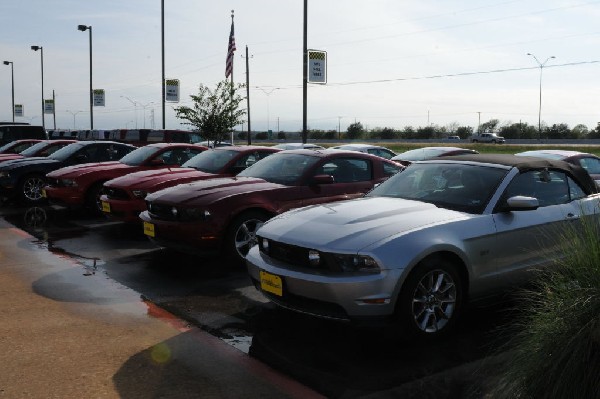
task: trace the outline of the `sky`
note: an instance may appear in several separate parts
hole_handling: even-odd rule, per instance
[[[599,96],[600,82],[600,1],[578,0],[307,0],[307,48],[327,52],[327,84],[309,84],[307,92],[307,128],[344,131],[352,123],[359,122],[368,129],[436,126],[476,126],[491,119],[499,119],[502,124],[523,122],[537,126],[540,114],[543,124],[566,123],[571,127],[581,123],[592,129],[600,122]],[[94,129],[162,128],[161,0],[5,0],[0,3],[0,59],[14,64],[0,64],[0,121],[11,121],[11,68],[14,72],[15,103],[24,105],[24,116],[15,120],[42,125],[41,51],[31,51],[31,45],[43,46],[44,99],[55,97],[56,117],[45,114],[46,129],[90,129],[89,97],[89,31],[77,31],[78,24],[92,26],[93,88],[105,90],[105,106],[93,108]],[[165,103],[165,128],[170,129],[188,128],[175,117],[174,106],[191,105],[190,95],[197,93],[200,84],[213,88],[224,78],[232,9],[234,13],[236,51],[233,74],[235,83],[246,83],[246,61],[249,67],[250,115],[252,131],[302,131],[303,119],[303,0],[164,0],[165,78],[180,80],[180,103]]]

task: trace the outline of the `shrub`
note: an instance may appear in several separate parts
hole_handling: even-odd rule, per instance
[[[517,322],[518,330],[508,346],[509,360],[492,393],[493,398],[597,398],[600,391],[600,316],[600,243],[598,239],[600,231],[596,223],[587,217],[583,223],[583,234],[578,234],[574,231],[566,231],[564,239],[564,249],[566,257],[558,263],[557,268],[542,275],[534,290],[526,291],[524,297],[526,306],[521,317]]]

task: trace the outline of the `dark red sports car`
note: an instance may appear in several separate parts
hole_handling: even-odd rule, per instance
[[[86,205],[93,211],[101,211],[100,196],[104,182],[126,174],[143,170],[178,167],[192,157],[207,149],[207,147],[192,144],[180,143],[157,143],[138,148],[116,161],[93,163],[70,166],[62,168],[47,174],[47,183],[43,193],[51,202],[73,207],[80,207]]]
[[[0,147],[0,154],[17,154],[21,152],[42,140],[38,139],[23,139],[21,140],[16,140],[5,144]]]
[[[187,252],[210,255],[220,252],[231,261],[242,262],[251,246],[255,245],[255,231],[269,218],[293,208],[360,197],[374,186],[402,169],[401,165],[370,154],[348,151],[291,150],[279,152],[258,162],[235,177],[214,179],[184,184],[158,191],[146,197],[148,210],[141,213],[140,217],[144,223],[144,233],[159,245]]]
[[[28,145],[17,153],[0,153],[0,163],[15,159],[18,159],[26,157],[46,157],[63,147],[69,144],[76,142],[78,140],[21,140],[32,142],[31,145]]]
[[[219,147],[205,151],[189,160],[179,168],[142,171],[130,174],[108,181],[104,185],[104,193],[101,197],[102,209],[105,214],[111,217],[122,221],[140,223],[139,214],[146,209],[145,196],[150,193],[179,184],[202,180],[224,177],[234,176],[261,159],[281,150],[272,147],[260,146],[230,146],[226,147]]]

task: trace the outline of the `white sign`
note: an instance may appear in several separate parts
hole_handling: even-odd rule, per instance
[[[308,82],[312,83],[327,84],[327,54],[325,51],[313,50],[308,50]]]
[[[15,104],[14,107],[14,116],[17,117],[23,117],[24,115],[24,108],[22,104]]]
[[[180,81],[177,79],[165,79],[165,101],[170,102],[179,102],[180,95],[180,91],[179,89],[180,85]]]
[[[105,93],[104,89],[94,89],[93,92],[93,106],[105,106]]]
[[[54,100],[52,99],[45,99],[44,102],[44,113],[47,114],[53,114],[54,112]]]

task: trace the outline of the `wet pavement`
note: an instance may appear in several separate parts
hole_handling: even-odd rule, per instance
[[[189,327],[208,334],[249,359],[255,359],[328,397],[336,398],[406,396],[402,391],[410,392],[413,397],[479,397],[478,389],[495,357],[490,357],[506,339],[503,329],[513,313],[508,306],[499,306],[468,310],[456,335],[434,343],[417,343],[405,340],[400,332],[392,327],[380,329],[359,329],[347,324],[316,319],[276,308],[262,297],[254,288],[243,269],[229,266],[218,259],[207,260],[158,248],[143,236],[140,227],[113,223],[101,216],[92,216],[55,207],[22,208],[13,206],[2,206],[0,214],[5,220],[32,235],[30,242],[41,252],[51,253],[77,266],[57,273],[46,273],[32,283],[32,289],[38,295],[59,303],[75,303],[106,307],[117,312],[140,307],[157,314],[165,311],[184,321],[186,331],[168,340],[188,345]],[[138,354],[123,364],[124,370],[135,369],[146,355]],[[131,374],[118,372],[115,377],[116,385],[129,384],[122,376]],[[124,301],[118,291],[133,293],[131,298]],[[106,324],[111,322],[112,312],[107,312]]]

